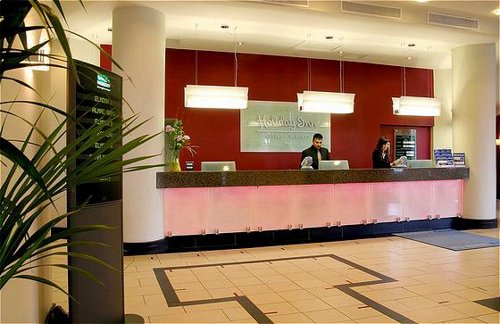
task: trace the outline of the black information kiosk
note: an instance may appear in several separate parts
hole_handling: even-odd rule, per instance
[[[111,269],[91,261],[69,256],[68,265],[85,269],[93,274],[105,284],[103,285],[79,273],[69,270],[69,294],[76,299],[69,299],[69,314],[71,322],[99,322],[103,323],[124,322],[123,244],[122,223],[122,177],[120,176],[99,179],[93,183],[80,184],[68,191],[68,211],[77,210],[87,201],[86,205],[78,212],[68,218],[68,227],[75,227],[85,225],[107,225],[114,228],[110,230],[99,230],[81,233],[71,237],[71,242],[97,242],[108,246],[84,245],[69,246],[69,251],[73,253],[84,253],[97,257],[116,269]],[[75,120],[68,122],[67,142],[71,143],[77,139],[82,129],[86,129],[97,123],[106,123],[110,118],[120,116],[122,112],[122,77],[108,71],[81,61],[75,61],[79,82],[72,74],[68,72],[68,111],[72,112]],[[73,161],[68,173],[92,158],[101,158],[106,152],[98,151],[103,143],[96,142],[93,147],[88,148]]]

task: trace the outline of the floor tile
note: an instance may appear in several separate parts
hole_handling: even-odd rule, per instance
[[[309,279],[305,280],[299,280],[295,281],[295,284],[303,288],[310,288],[321,287],[325,288],[329,286],[328,284],[321,280],[317,279]]]
[[[457,295],[457,292],[454,293],[443,293],[426,295],[426,297],[443,305],[459,303],[463,303],[467,300]]]
[[[314,295],[305,290],[292,290],[290,291],[286,291],[278,292],[278,293],[284,300],[289,301],[307,300],[315,297],[314,296]]]
[[[337,310],[333,309],[328,309],[326,310],[314,311],[304,312],[304,314],[314,322],[317,323],[344,323],[350,321],[351,321],[351,319],[341,312]]]
[[[242,306],[237,302],[235,301],[229,301],[227,302],[213,302],[201,304],[189,305],[183,306],[183,310],[184,309],[186,313],[194,313],[202,311],[218,310],[222,310],[228,308],[233,308]]]
[[[356,305],[360,306],[364,304],[360,301],[350,296],[344,294],[340,295],[339,295],[320,298],[326,303],[334,308],[339,309],[337,308]]]
[[[258,285],[262,284],[262,281],[261,281],[252,275],[247,277],[231,278],[229,276],[229,279],[233,285],[240,287],[241,286],[251,286]]]
[[[272,316],[272,321],[275,323],[309,323],[312,321],[305,315],[300,313],[297,313],[293,314],[288,314],[282,315]]]
[[[462,290],[459,290],[451,292],[453,294],[469,301],[472,301],[486,299],[493,297],[486,293],[486,292],[475,289],[466,289]]]
[[[211,299],[212,299],[211,295],[205,290],[198,290],[194,291],[177,291],[176,293],[178,297],[181,302],[202,300]]]
[[[479,304],[474,302],[467,302],[463,303],[460,303],[448,305],[446,305],[450,308],[454,309],[463,313],[471,317],[474,317],[488,314],[493,313],[498,313],[498,312],[488,307]]]
[[[207,290],[211,297],[215,299],[219,298],[232,297],[239,295],[240,296],[244,294],[239,290],[234,287],[230,288],[221,288],[209,289]]]
[[[365,318],[357,319],[356,322],[359,323],[368,323],[372,324],[375,323],[399,323],[399,322],[387,316],[382,315],[380,316]]]
[[[417,294],[409,290],[412,287],[407,288],[395,287],[397,288],[383,289],[385,290],[368,291],[363,293],[363,295],[369,298],[380,301],[392,300],[396,300],[411,297],[416,297]]]
[[[314,299],[303,300],[293,301],[289,302],[301,312],[310,311],[330,309],[331,307],[330,305],[318,298],[314,298]]]
[[[476,318],[472,317],[466,317],[468,318],[454,319],[453,320],[448,322],[443,322],[446,323],[455,323],[459,324],[480,323],[484,323],[484,322]],[[496,321],[495,323],[497,323]]]
[[[229,280],[225,279],[220,279],[222,280],[205,280],[201,281],[201,284],[207,289],[223,288],[234,287],[234,286]]]
[[[206,251],[124,257],[125,311],[143,316],[146,322],[160,323],[255,323],[259,312],[276,323],[351,323],[392,323],[397,321],[389,316],[408,318],[416,322],[487,323],[498,323],[500,313],[474,301],[498,297],[499,248],[489,248],[455,252],[396,237],[377,238],[232,250]],[[162,284],[164,289],[170,287],[182,303],[168,306],[154,269],[164,269],[169,285]],[[61,271],[55,271],[53,277],[62,287],[67,287],[67,275]],[[54,290],[52,298],[67,309],[67,296]],[[478,230],[493,237],[498,237],[498,229]],[[377,304],[386,307],[392,313],[384,314],[376,310]],[[357,284],[348,290],[339,290],[341,284],[344,289],[353,283]],[[355,298],[362,295],[362,301]]]
[[[483,322],[488,323],[500,323],[500,313],[498,312],[494,313],[488,314],[485,315],[477,316],[475,318]]]
[[[297,284],[291,281],[287,280],[287,281],[274,282],[265,284],[269,287],[269,288],[276,292],[280,292],[298,290],[302,288]]]
[[[279,303],[274,303],[264,304],[260,306],[259,307],[262,312],[267,316],[271,318],[277,316],[286,314],[290,314],[299,313],[300,311],[291,304],[287,302],[281,302]]]
[[[329,297],[333,296],[344,295],[344,293],[338,289],[332,286],[330,287],[325,287],[327,288],[321,287],[310,288],[306,290],[311,293],[313,295],[320,298]]]
[[[414,296],[416,297],[402,298],[397,298],[397,301],[412,308],[413,309],[418,310],[428,308],[432,308],[440,306],[440,303],[437,302],[425,297],[421,296]]]
[[[257,305],[274,304],[280,302],[284,302],[285,300],[278,294],[274,292],[270,293],[258,294],[248,294],[246,295],[253,303]]]
[[[366,305],[360,305],[362,306],[356,305],[358,306],[348,306],[337,308],[337,310],[341,312],[350,318],[354,320],[366,319],[367,318],[378,317],[383,315],[378,311]]]
[[[425,322],[427,323],[432,322],[440,322],[451,321],[467,317],[467,315],[463,313],[450,308],[446,306],[441,306],[433,308],[408,312],[403,315],[415,321],[420,323]]]
[[[242,307],[240,306],[241,307],[226,308],[222,309],[222,310],[227,317],[228,317],[230,321],[239,321],[243,323],[247,323],[248,320],[252,319],[251,315]]]
[[[245,286],[235,285],[246,295],[257,294],[268,293],[272,293],[273,291],[267,285],[261,284],[259,285],[251,285]]]
[[[203,311],[195,313],[173,314],[154,316],[149,316],[151,323],[219,323],[228,322],[229,320],[222,310],[213,310],[211,311]]]
[[[414,285],[406,287],[406,289],[415,293],[419,295],[424,295],[441,293],[450,292],[456,292],[462,290],[467,287],[456,284],[452,282],[441,282],[437,283],[433,283],[418,285]]]

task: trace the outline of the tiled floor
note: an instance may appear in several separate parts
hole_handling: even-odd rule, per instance
[[[157,323],[253,323],[257,322],[292,323],[371,323],[402,322],[500,323],[500,315],[498,311],[477,302],[485,299],[498,307],[499,285],[499,247],[493,247],[457,252],[393,236],[386,237],[323,243],[184,253],[163,254],[125,257],[125,311],[143,316],[146,322]],[[468,231],[487,236],[498,237],[498,229]],[[68,302],[62,295],[57,302],[64,304]]]

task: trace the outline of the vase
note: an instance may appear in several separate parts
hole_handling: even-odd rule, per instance
[[[177,158],[174,158],[172,162],[171,162],[169,167],[169,171],[174,172],[181,172],[181,168],[178,156]]]

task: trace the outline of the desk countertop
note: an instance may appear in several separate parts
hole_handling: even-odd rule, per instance
[[[215,171],[204,172],[196,171],[170,172],[157,172],[156,186],[158,189],[169,188],[210,187],[245,186],[301,185],[314,184],[366,183],[381,182],[444,180],[469,179],[469,167],[457,167],[455,168],[445,168],[373,169],[327,170],[312,170],[308,171],[294,170]]]

